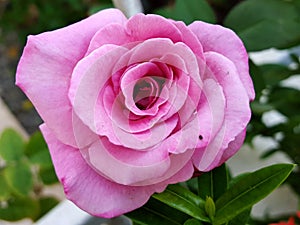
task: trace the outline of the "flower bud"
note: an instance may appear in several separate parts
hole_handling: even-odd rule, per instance
[[[206,198],[205,206],[205,210],[210,219],[213,221],[215,215],[216,207],[215,209],[215,204],[212,198],[208,196]]]

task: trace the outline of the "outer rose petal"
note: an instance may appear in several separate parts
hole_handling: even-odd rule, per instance
[[[252,81],[249,75],[248,60],[248,56],[245,48],[242,42],[236,34],[231,30],[218,25],[214,25],[199,21],[196,21],[188,26],[194,33],[198,38],[204,49],[204,52],[211,51],[217,52],[223,55],[231,60],[235,64],[239,74],[242,82],[247,91],[249,97],[252,101],[255,95]]]
[[[168,153],[170,146],[162,144],[156,148],[149,151],[137,151],[118,146],[114,146],[108,142],[106,138],[102,138],[101,141],[95,142],[90,148],[81,150],[81,153],[91,167],[92,167],[102,175],[108,179],[120,184],[132,186],[145,186],[159,183],[161,182],[166,183],[166,180],[171,179],[180,179],[177,174],[180,173],[187,179],[192,176],[194,169],[191,162],[191,157],[194,153],[194,149],[188,149],[182,154],[175,154],[169,155]],[[132,154],[132,158],[128,157]]]
[[[58,140],[47,126],[44,124],[40,127],[48,144],[57,175],[62,184],[63,184],[66,196],[78,206],[93,215],[108,218],[114,217],[135,209],[143,205],[154,192],[161,192],[168,184],[162,184],[138,187],[126,186],[115,183],[108,180],[96,173],[83,159],[79,150],[65,145]]]
[[[187,180],[192,176],[193,170],[192,164],[189,162],[174,175],[166,178],[163,182],[154,185],[142,186],[129,186],[117,184],[106,179],[94,171],[83,159],[79,150],[64,144],[58,140],[47,126],[46,124],[42,124],[40,128],[48,144],[51,155],[55,168],[56,173],[61,183],[63,184],[65,193],[68,199],[74,202],[79,207],[91,214],[100,217],[111,218],[128,212],[140,207],[145,204],[150,197],[155,192],[162,192],[168,184],[181,182]],[[175,167],[178,164],[175,158]]]
[[[198,56],[198,60],[202,63],[199,63],[199,66],[200,74],[204,73],[205,67],[205,58],[203,55],[203,47],[198,38],[192,31],[192,30],[187,27],[183,22],[179,21],[173,21],[173,22],[178,29],[180,30],[183,35],[182,38],[182,42],[186,44],[187,46],[191,48],[191,50]]]
[[[204,84],[203,93],[201,97],[200,102],[199,108],[197,113],[200,129],[199,135],[202,137],[197,146],[199,148],[206,146],[213,138],[216,134],[221,128],[223,124],[225,115],[226,100],[222,88],[215,80],[211,79],[205,79]]]
[[[216,160],[216,157],[220,154],[225,130],[223,126],[224,126],[224,112],[226,105],[226,100],[222,88],[215,80],[211,79],[206,79],[204,82],[203,94],[206,95],[202,97],[201,107],[198,112],[200,127],[200,134],[203,140],[200,140],[194,155],[193,156],[193,160],[195,167],[201,171],[207,171],[207,168],[211,166]]]
[[[216,79],[219,84],[223,89],[226,102],[224,121],[222,127],[215,137],[211,140],[202,155],[198,155],[194,156],[194,162],[196,167],[201,171],[209,171],[218,165],[224,152],[224,150],[228,148],[229,143],[233,141],[245,128],[250,120],[251,114],[249,103],[249,98],[243,85],[239,79],[237,79],[239,75],[234,64],[227,58],[222,55],[215,52],[209,52],[205,53],[208,69],[205,75],[209,78]]]
[[[90,43],[87,53],[86,52],[87,55],[98,48],[103,46],[107,44],[120,45],[118,46],[124,45],[129,42],[130,42],[131,39],[128,33],[126,33],[124,26],[121,24],[116,23],[114,24],[110,24],[106,26],[97,32],[93,37]]]
[[[127,24],[126,25],[126,30],[135,41],[141,41],[148,40],[154,38],[167,38],[171,40],[175,43],[180,42],[182,38],[182,34],[172,22],[159,15],[151,15],[137,14],[129,19]]]
[[[228,148],[224,151],[224,155],[223,153],[220,163],[219,161],[219,165],[223,164],[225,162],[237,152],[241,147],[243,145],[246,133],[246,129],[244,129],[233,141],[229,143]]]
[[[170,161],[169,157],[164,153],[165,157],[156,162],[149,165],[135,165],[128,163],[126,163],[117,158],[112,155],[100,140],[95,142],[86,150],[81,150],[82,155],[85,157],[87,162],[98,171],[106,177],[111,180],[117,183],[126,185],[130,185],[149,179],[153,179],[158,176],[162,176],[168,169],[170,165]],[[148,160],[144,159],[146,162]],[[155,154],[159,156],[159,154]],[[118,148],[118,146],[115,147]],[[119,149],[122,150],[122,148]]]
[[[109,9],[100,12],[86,19],[67,27],[50,32],[46,32],[35,36],[29,36],[28,41],[18,66],[16,77],[16,83],[26,94],[32,102],[43,119],[54,132],[58,139],[69,145],[76,146],[76,142],[73,134],[72,117],[72,109],[68,99],[68,92],[69,82],[73,69],[76,64],[84,55],[87,50],[90,41],[96,31],[109,23],[113,22],[122,24],[127,20],[119,10]]]

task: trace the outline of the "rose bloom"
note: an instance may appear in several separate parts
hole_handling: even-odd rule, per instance
[[[192,177],[195,171],[209,171],[225,162],[229,158],[240,148],[244,140],[246,127],[251,117],[249,103],[254,97],[253,85],[248,72],[248,57],[242,42],[232,30],[219,26],[197,21],[187,26],[182,22],[166,19],[160,16],[139,14],[127,19],[118,9],[108,9],[91,16],[84,20],[64,28],[29,37],[17,69],[16,83],[26,94],[33,103],[44,122],[40,128],[48,145],[58,178],[63,185],[66,196],[78,206],[93,215],[109,218],[131,211],[145,204],[153,193],[163,191],[169,184],[186,181]]]

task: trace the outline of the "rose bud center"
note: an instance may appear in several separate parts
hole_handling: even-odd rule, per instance
[[[145,110],[150,108],[154,105],[158,98],[161,91],[162,85],[163,87],[164,82],[162,78],[156,77],[147,76],[138,80],[134,87],[133,96],[134,101],[137,108],[141,110]]]

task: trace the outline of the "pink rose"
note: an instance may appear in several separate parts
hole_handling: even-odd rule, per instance
[[[57,175],[63,185],[67,198],[84,210],[94,215],[104,217],[113,217],[135,209],[145,204],[151,195],[156,192],[162,192],[168,184],[185,181],[191,178],[195,170],[208,171],[220,165],[235,153],[243,143],[246,127],[251,115],[248,102],[254,98],[253,84],[248,72],[248,57],[241,40],[230,30],[220,26],[197,21],[188,26],[181,22],[166,19],[160,16],[139,14],[128,19],[117,9],[109,9],[100,12],[82,21],[64,28],[29,37],[17,70],[16,84],[24,91],[35,106],[44,121],[41,128],[50,150]]]

